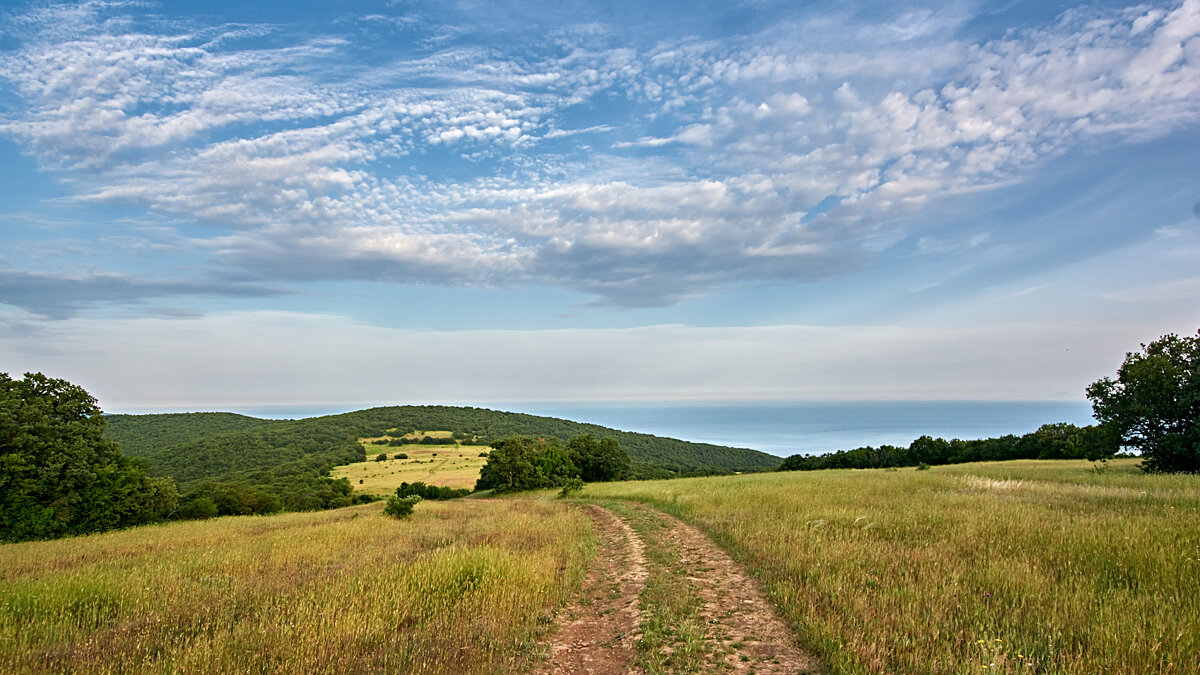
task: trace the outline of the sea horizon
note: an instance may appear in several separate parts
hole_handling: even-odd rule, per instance
[[[906,446],[922,435],[952,439],[973,439],[1029,433],[1044,424],[1062,422],[1079,425],[1094,424],[1090,405],[1085,401],[685,401],[523,402],[465,403],[461,406],[551,417],[694,442],[753,449],[780,456],[821,453],[870,446],[891,445]],[[324,405],[241,406],[158,409],[130,407],[110,412],[118,414],[156,414],[174,412],[230,412],[266,419],[299,419],[352,412],[378,405]]]

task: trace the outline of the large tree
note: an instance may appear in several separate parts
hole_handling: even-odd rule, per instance
[[[631,472],[631,462],[627,453],[621,448],[616,440],[611,438],[595,439],[591,434],[573,437],[569,440],[568,445],[574,464],[578,467],[581,479],[586,482],[599,482],[621,480],[628,478]]]
[[[94,399],[81,387],[36,373],[17,381],[0,372],[0,540],[15,541],[91,533],[159,520],[175,508],[178,495],[173,481],[147,477],[145,470],[121,454],[116,444],[101,437],[105,421]]]
[[[1194,337],[1180,337],[1171,333],[1143,347],[1140,352],[1128,352],[1114,379],[1104,378],[1087,387],[1087,396],[1092,402],[1096,419],[1120,438],[1121,445],[1138,449],[1143,457],[1143,469],[1152,472],[1200,472],[1200,332]]]

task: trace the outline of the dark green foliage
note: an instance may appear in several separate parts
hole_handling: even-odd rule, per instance
[[[923,436],[913,441],[908,448],[891,446],[865,447],[819,455],[793,455],[785,459],[778,470],[784,471],[859,468],[881,468],[940,465],[984,461],[998,461],[1016,459],[1088,459],[1093,461],[1110,456],[1117,450],[1113,437],[1106,429],[1096,426],[1079,427],[1071,424],[1058,423],[1044,425],[1034,432],[1019,437],[1014,435],[978,440],[948,440]]]
[[[448,500],[463,497],[471,493],[470,489],[459,489],[443,486],[428,485],[420,481],[412,483],[403,482],[395,492],[396,497],[404,497],[412,495],[416,495],[428,500]]]
[[[1171,333],[1141,348],[1141,352],[1129,352],[1118,370],[1116,380],[1104,378],[1088,386],[1087,395],[1092,402],[1095,417],[1123,446],[1138,449],[1143,459],[1142,468],[1149,472],[1173,472],[1200,473],[1200,332],[1194,337],[1181,337]]]
[[[216,504],[211,498],[204,496],[198,496],[181,504],[176,515],[180,519],[207,519],[219,516],[219,510]]]
[[[454,445],[458,442],[452,437],[447,438],[433,437],[426,435],[421,438],[417,443],[424,445]]]
[[[233,413],[213,412],[196,413],[174,413],[147,415],[112,414],[104,416],[107,422],[103,437],[119,443],[123,454],[132,457],[140,457],[155,449],[192,441],[202,438],[269,425],[274,422]]]
[[[579,470],[579,477],[586,482],[599,482],[623,480],[629,477],[632,471],[631,461],[627,453],[621,449],[615,439],[605,438],[598,440],[590,434],[570,438],[567,446],[571,452],[571,458]]]
[[[117,444],[102,437],[106,421],[95,401],[85,390],[67,381],[28,373],[20,381],[0,372],[0,540],[17,541],[85,534],[161,520],[174,510],[179,496],[172,480],[148,478],[145,469],[121,454]]]
[[[597,481],[622,479],[629,474],[629,458],[613,439],[597,440],[589,434],[570,439],[565,447],[556,439],[535,439],[523,436],[516,436],[493,443],[492,450],[476,484],[476,490],[492,489],[501,492],[517,491],[549,487],[558,487],[588,480]]]
[[[385,514],[398,518],[403,518],[411,515],[415,506],[418,502],[422,501],[422,496],[414,495],[403,497],[389,496],[384,511]]]
[[[393,455],[393,459],[400,460],[404,460],[409,459],[409,456],[405,453],[397,453]]]
[[[386,453],[381,453],[376,456],[374,461],[379,462],[385,461],[388,457]]]

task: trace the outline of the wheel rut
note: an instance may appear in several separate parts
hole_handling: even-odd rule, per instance
[[[594,505],[582,505],[582,509],[592,520],[596,535],[597,554],[583,582],[582,592],[560,613],[558,626],[547,654],[548,660],[538,671],[546,673],[592,673],[602,675],[614,675],[639,671],[635,666],[640,618],[640,597],[648,571],[643,542],[626,522],[608,510]]]

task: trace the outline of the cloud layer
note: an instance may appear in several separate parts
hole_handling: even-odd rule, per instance
[[[219,314],[189,319],[64,320],[0,343],[0,360],[52,374],[68,373],[112,409],[159,407],[358,405],[443,402],[459,404],[532,401],[729,400],[917,400],[1078,399],[1086,384],[1112,372],[1123,350],[1155,329],[1135,324],[986,324],[966,328],[873,326],[818,327],[812,326],[723,327],[655,326],[618,330],[528,330],[425,331],[380,328],[332,316],[269,312]]]
[[[207,281],[144,281],[145,293],[249,291],[230,279],[291,282],[351,279],[475,286],[549,284],[589,293],[600,302],[628,306],[668,305],[721,286],[766,281],[803,282],[854,269],[905,238],[922,236],[919,223],[941,199],[1019,182],[1047,161],[1081,147],[1153,139],[1200,121],[1200,0],[1179,4],[1068,12],[1047,25],[976,42],[953,38],[954,25],[917,10],[854,28],[870,42],[830,45],[812,23],[714,41],[665,34],[646,47],[628,47],[613,26],[569,26],[532,45],[522,38],[489,49],[449,38],[458,29],[415,15],[345,17],[324,34],[288,34],[275,26],[201,23],[146,15],[141,5],[94,2],[44,7],[8,16],[7,39],[17,47],[0,54],[0,80],[13,99],[0,117],[0,131],[56,177],[79,203],[136,209],[174,227],[202,257]],[[121,294],[98,292],[40,308],[32,291],[13,303],[50,315]],[[10,271],[1,283],[30,289],[38,270]],[[393,36],[378,53],[366,59],[362,36]]]

